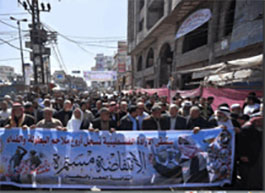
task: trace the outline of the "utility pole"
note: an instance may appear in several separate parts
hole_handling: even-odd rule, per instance
[[[43,28],[40,21],[40,11],[45,12],[49,12],[51,8],[50,4],[48,2],[47,6],[47,10],[46,8],[44,4],[45,3],[41,3],[41,11],[39,8],[39,4],[38,0],[31,0],[31,4],[29,0],[21,2],[22,1],[18,0],[18,4],[19,2],[24,8],[26,10],[32,15],[32,21],[30,33],[31,41],[29,46],[32,50],[31,57],[30,57],[33,63],[34,73],[34,81],[35,85],[41,84],[45,84],[45,75],[44,62],[43,58],[44,54],[48,55],[50,54],[46,52],[46,47],[45,49],[44,44],[47,40],[47,31],[43,29]]]
[[[20,45],[20,50],[21,58],[22,68],[23,84],[25,84],[25,68],[24,63],[25,65],[24,60],[23,51],[22,40],[21,31],[20,22],[27,22],[27,19],[17,19],[11,16],[10,19],[16,21],[18,26],[19,39]]]

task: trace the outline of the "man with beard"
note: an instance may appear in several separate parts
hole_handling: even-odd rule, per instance
[[[35,124],[35,120],[33,116],[29,115],[24,113],[24,109],[20,103],[14,103],[12,109],[11,116],[8,118],[6,123],[5,124],[5,128],[13,128],[17,127],[26,128],[31,126]]]
[[[232,128],[234,127],[232,122],[230,118],[230,112],[229,108],[222,106],[221,108],[220,106],[218,110],[216,110],[215,115],[210,121],[211,124],[215,126],[220,126],[222,125],[227,127],[225,128]]]
[[[63,127],[67,127],[66,126],[72,115],[72,104],[70,100],[65,100],[64,104],[63,109],[56,113],[54,117],[57,119],[59,119],[63,125]]]

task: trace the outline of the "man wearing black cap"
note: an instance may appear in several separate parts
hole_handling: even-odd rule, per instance
[[[138,114],[137,111],[137,107],[135,105],[131,105],[129,109],[128,110],[128,114],[124,116],[121,120],[120,130],[139,130],[139,123],[137,119],[136,118]]]
[[[151,116],[146,117],[143,121],[142,126],[142,130],[164,130],[168,129],[166,127],[165,120],[161,118],[161,108],[160,106],[155,104],[152,108],[151,111]]]
[[[25,114],[27,114],[33,116],[34,116],[34,112],[33,105],[32,103],[28,101],[28,102],[25,103],[24,107],[25,111],[24,109]]]

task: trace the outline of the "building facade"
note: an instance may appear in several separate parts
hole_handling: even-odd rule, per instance
[[[211,1],[199,0],[195,1],[191,0],[128,0],[128,52],[132,59],[133,83],[135,87],[152,88],[166,87],[171,76],[174,79],[173,84],[175,88],[184,89],[197,87],[204,78],[204,73],[194,75],[191,69],[201,68],[218,63],[259,55],[263,52],[263,2],[260,0],[251,1],[247,0],[233,0],[221,1],[217,0]]]
[[[0,79],[2,83],[4,83],[13,82],[16,76],[14,70],[14,68],[9,66],[0,66]]]
[[[114,57],[114,61],[113,70],[117,72],[117,79],[115,89],[118,90],[127,90],[132,88],[132,75],[131,58],[127,53],[127,42],[125,41],[118,41],[118,48],[117,52]]]
[[[113,70],[114,60],[113,56],[106,56],[102,53],[98,53],[95,58],[95,66],[91,68],[91,71],[109,71]],[[97,89],[99,90],[114,89],[115,84],[114,81],[102,82],[100,82],[92,81],[91,84],[92,87]]]

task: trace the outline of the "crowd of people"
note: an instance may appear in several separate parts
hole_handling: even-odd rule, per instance
[[[262,159],[261,154],[262,150],[263,114],[263,108],[262,99],[257,98],[255,93],[251,92],[246,98],[244,105],[236,104],[229,105],[225,103],[219,105],[214,112],[212,105],[215,99],[212,97],[205,98],[201,97],[192,97],[184,98],[177,94],[170,100],[164,96],[161,97],[156,94],[150,95],[146,93],[116,94],[108,95],[110,94],[70,93],[65,93],[59,92],[48,94],[39,94],[33,92],[23,95],[11,96],[7,95],[2,99],[0,109],[0,128],[14,128],[19,127],[24,128],[54,128],[64,131],[91,130],[91,131],[106,130],[113,132],[121,130],[133,131],[142,130],[192,130],[194,134],[198,133],[201,129],[213,128],[219,126],[224,129],[229,128],[234,128],[236,135],[236,145],[233,182],[232,186],[243,189],[258,189],[262,188]]]

